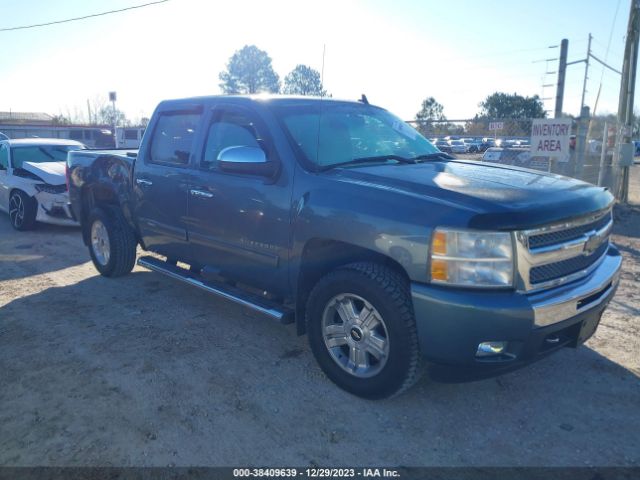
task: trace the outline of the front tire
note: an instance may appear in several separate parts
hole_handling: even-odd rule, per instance
[[[38,205],[36,200],[29,196],[24,191],[16,190],[11,193],[9,204],[9,215],[12,227],[16,230],[21,231],[29,230],[34,228],[36,221],[35,221]]]
[[[307,330],[311,348],[318,363],[327,376],[341,388],[355,395],[369,399],[382,399],[399,394],[414,384],[418,380],[419,349],[412,302],[406,280],[398,273],[380,264],[364,262],[351,264],[333,271],[321,279],[310,294],[307,306]]]
[[[130,273],[135,263],[137,242],[134,233],[126,221],[121,212],[113,208],[96,208],[90,214],[88,223],[89,235],[89,249],[91,258],[95,267],[101,275],[108,277],[116,277]]]

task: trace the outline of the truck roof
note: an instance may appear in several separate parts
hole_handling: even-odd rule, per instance
[[[186,103],[207,103],[216,100],[223,99],[227,101],[267,103],[276,104],[306,104],[320,102],[343,103],[357,104],[362,105],[360,101],[349,99],[337,99],[329,97],[306,96],[298,95],[260,94],[254,95],[220,95],[206,96],[190,97],[178,99],[165,100],[160,103],[160,106],[183,105]]]

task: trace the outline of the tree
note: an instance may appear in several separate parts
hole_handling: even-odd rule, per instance
[[[96,124],[108,125],[113,126],[114,124],[118,126],[126,126],[130,123],[127,119],[125,114],[121,110],[115,109],[115,114],[112,106],[104,106],[97,112],[96,117]]]
[[[546,117],[544,106],[538,95],[531,97],[524,97],[517,94],[508,94],[500,92],[496,92],[488,96],[484,101],[478,105],[482,108],[477,117],[491,119],[521,119],[544,118]]]
[[[278,93],[280,89],[280,82],[279,77],[272,67],[272,61],[268,54],[264,51],[259,49],[254,45],[247,45],[235,52],[228,62],[227,69],[219,74],[219,78],[221,82],[219,86],[225,94],[253,94],[263,92]]]
[[[70,118],[62,114],[57,114],[59,115],[54,115],[51,120],[52,125],[68,125],[72,123]]]
[[[538,95],[530,97],[526,97],[516,94],[509,94],[501,92],[496,92],[486,97],[484,101],[479,104],[481,110],[476,116],[473,121],[478,127],[481,126],[487,133],[494,133],[489,131],[489,123],[495,120],[499,120],[503,122],[503,129],[499,132],[506,135],[529,135],[531,131],[532,121],[533,118],[545,118],[546,114],[543,104]]]
[[[286,94],[305,95],[320,96],[326,96],[326,92],[323,88],[319,72],[308,66],[299,64],[284,78],[284,87],[283,92]]]
[[[423,135],[428,136],[432,135],[437,130],[442,130],[438,127],[444,127],[443,123],[447,120],[443,113],[443,106],[432,97],[429,97],[422,102],[421,110],[416,115],[416,120],[418,123],[418,129]],[[438,122],[438,126],[434,126],[434,122]]]

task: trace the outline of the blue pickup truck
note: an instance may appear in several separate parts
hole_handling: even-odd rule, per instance
[[[132,271],[138,245],[152,254],[138,258],[138,264],[236,303],[283,323],[294,323],[299,334],[307,333],[312,351],[324,373],[341,388],[361,397],[376,399],[400,393],[415,383],[423,364],[434,370],[478,376],[492,375],[519,367],[564,347],[577,347],[592,335],[618,284],[622,256],[610,242],[613,197],[606,189],[561,176],[512,167],[455,159],[439,150],[398,117],[365,101],[353,102],[314,98],[216,96],[162,101],[154,113],[138,151],[76,151],[69,153],[67,169],[71,203],[95,267],[103,276],[116,277]]]

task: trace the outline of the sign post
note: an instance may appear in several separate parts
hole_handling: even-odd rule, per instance
[[[110,91],[109,94],[109,102],[110,100],[112,104],[113,114],[113,132],[114,144],[114,148],[118,148],[118,144],[116,128],[116,121],[117,123],[116,116],[116,108],[115,103],[117,99],[117,95],[115,91]]]
[[[490,122],[489,125],[489,131],[493,131],[494,133],[494,146],[496,146],[497,135],[497,131],[503,129],[504,127],[504,122]]]

